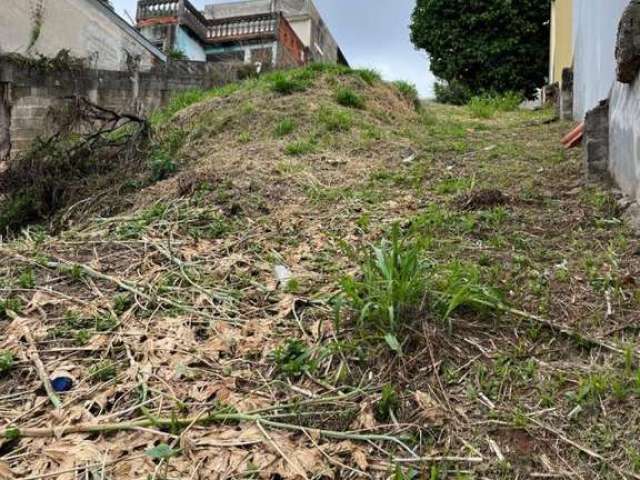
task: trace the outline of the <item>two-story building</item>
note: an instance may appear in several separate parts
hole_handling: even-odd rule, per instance
[[[137,27],[152,43],[166,52],[199,61],[238,61],[246,63],[260,63],[281,67],[301,65],[311,61],[333,63],[346,63],[344,56],[312,0],[253,0],[207,5],[203,11],[198,10],[187,0],[138,0]]]

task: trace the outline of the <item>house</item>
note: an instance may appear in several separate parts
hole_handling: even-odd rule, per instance
[[[573,59],[573,0],[552,0],[551,7],[551,27],[550,50],[549,83],[554,84],[562,85],[562,76],[564,69],[572,67]]]
[[[39,54],[49,57],[54,57],[62,50],[69,50],[72,56],[89,59],[93,68],[108,70],[126,70],[133,58],[141,70],[150,70],[154,65],[166,62],[167,56],[101,0],[7,0],[3,2],[0,18],[0,53],[13,53],[34,55]]]
[[[187,0],[138,0],[137,28],[156,46],[174,54],[198,61],[237,61],[247,63],[260,63],[281,67],[301,65],[311,61],[346,63],[344,56],[311,0],[254,0],[207,5],[203,11],[199,11]]]

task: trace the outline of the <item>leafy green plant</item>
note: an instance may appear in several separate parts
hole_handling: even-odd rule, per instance
[[[273,356],[274,360],[277,365],[279,372],[288,377],[300,377],[306,372],[312,371],[315,367],[315,362],[312,357],[312,351],[305,343],[299,340],[287,340],[284,345],[279,347],[274,351]]]
[[[18,283],[21,288],[26,289],[32,289],[35,287],[36,283],[32,268],[28,268],[22,272],[18,278]]]
[[[393,227],[390,240],[384,239],[377,245],[370,247],[363,255],[361,267],[361,275],[357,277],[348,277],[342,280],[341,285],[342,294],[338,304],[338,315],[343,301],[356,314],[355,319],[358,329],[362,332],[371,332],[380,336],[397,335],[408,322],[420,311],[427,289],[427,276],[428,268],[425,262],[421,260],[421,248],[417,242],[401,238],[400,228],[397,224]]]
[[[381,422],[389,421],[392,413],[396,412],[400,406],[400,400],[397,392],[392,385],[387,384],[383,386],[380,400],[375,405],[375,415],[377,420]]]
[[[19,314],[22,310],[22,301],[18,298],[8,298],[0,301],[0,318],[3,318],[7,316],[7,311],[11,311]]]
[[[365,105],[364,97],[356,92],[352,89],[347,87],[343,87],[336,92],[335,96],[337,103],[343,106],[356,109],[363,109]]]
[[[296,123],[293,119],[289,118],[283,118],[277,125],[274,131],[274,135],[279,138],[284,137],[292,133],[296,128]]]
[[[105,382],[110,380],[116,377],[117,373],[117,368],[114,362],[110,360],[104,360],[92,366],[89,371],[89,376],[91,380],[101,382]]]
[[[14,357],[12,353],[4,350],[0,350],[0,378],[10,372],[14,365]]]

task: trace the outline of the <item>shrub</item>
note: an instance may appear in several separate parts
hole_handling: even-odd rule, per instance
[[[23,226],[40,219],[40,206],[35,194],[28,190],[18,193],[14,196],[4,200],[0,208],[0,232],[7,230],[15,230]]]
[[[296,124],[294,120],[290,118],[285,118],[278,123],[274,131],[274,135],[280,138],[288,135],[292,133],[296,128]]]
[[[324,125],[326,129],[332,132],[347,131],[351,129],[353,121],[350,113],[346,111],[343,111],[326,107],[320,109],[318,116],[320,123]]]
[[[434,86],[434,90],[436,101],[439,103],[455,105],[459,105],[459,106],[468,104],[473,95],[470,89],[462,83],[458,81],[453,81],[449,82],[437,82]]]
[[[168,178],[177,171],[177,165],[169,155],[167,152],[159,151],[152,156],[150,163],[151,173],[151,180],[155,182],[164,180]]]
[[[363,96],[357,93],[349,88],[345,87],[339,89],[336,93],[335,97],[338,104],[346,107],[358,109],[363,109],[365,105]]]
[[[421,108],[420,98],[419,100],[419,94],[415,85],[405,81],[394,81],[393,84],[404,99],[405,99],[412,104],[417,111]]]

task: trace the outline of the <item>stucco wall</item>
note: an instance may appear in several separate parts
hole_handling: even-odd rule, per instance
[[[549,83],[551,84],[562,81],[562,72],[564,68],[572,67],[573,57],[573,0],[554,0],[551,9],[551,37],[550,62]]]
[[[194,61],[206,61],[206,54],[201,44],[186,32],[183,27],[177,27],[176,32],[175,48],[186,55],[187,59]]]
[[[627,85],[616,82],[612,90],[610,102],[609,136],[610,140],[609,157],[609,171],[617,183],[624,192],[636,200],[640,200],[640,80],[636,79],[632,85]]]
[[[582,120],[586,112],[598,105],[599,101],[607,98],[615,79],[615,59],[614,55],[618,25],[622,13],[630,0],[574,0],[574,116],[576,120]]]
[[[69,49],[74,56],[93,59],[93,67],[111,70],[126,70],[127,53],[141,57],[141,68],[147,70],[160,60],[165,58],[161,52],[154,50],[150,43],[97,0],[24,0],[14,1],[4,0],[2,4],[0,19],[0,51],[7,53],[27,53],[34,28],[32,13],[38,4],[42,5],[42,22],[39,36],[31,49],[31,53],[40,53],[46,56],[53,56],[63,49]]]

